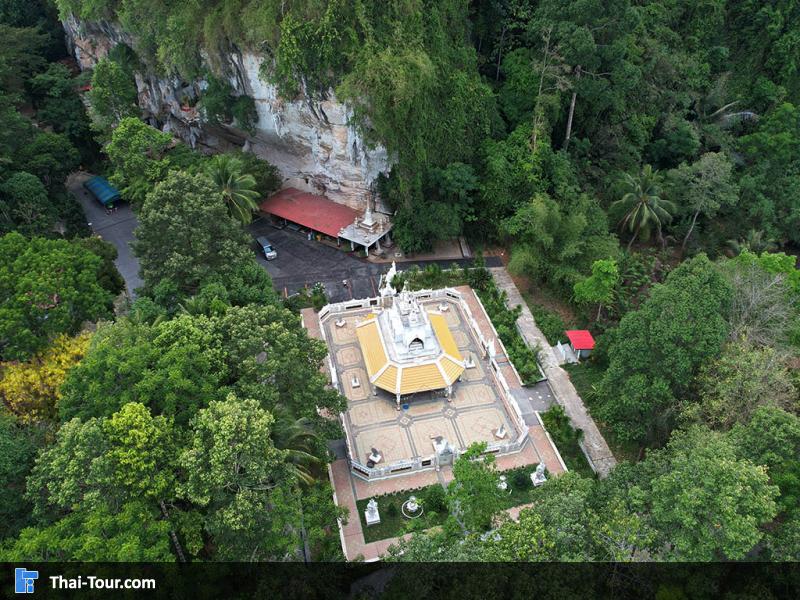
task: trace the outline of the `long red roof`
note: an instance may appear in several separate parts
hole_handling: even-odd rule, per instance
[[[595,342],[591,334],[588,330],[567,330],[566,334],[571,344],[575,350],[592,350],[595,346]]]
[[[332,201],[326,197],[306,192],[290,187],[279,191],[260,205],[261,211],[283,218],[318,232],[334,237],[338,237],[340,230],[354,222],[359,213],[354,209]]]

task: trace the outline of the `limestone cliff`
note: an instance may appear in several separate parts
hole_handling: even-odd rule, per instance
[[[188,81],[147,72],[136,73],[139,103],[148,122],[166,131],[170,131],[194,147],[211,151],[222,151],[233,148],[244,148],[276,165],[289,185],[321,194],[357,209],[365,209],[368,190],[378,174],[388,170],[389,162],[386,151],[382,147],[368,148],[359,134],[348,122],[350,114],[347,106],[337,101],[332,90],[328,92],[327,99],[320,101],[305,97],[293,100],[281,99],[275,86],[265,82],[259,76],[264,58],[248,52],[231,52],[226,57],[226,69],[231,84],[237,92],[254,98],[258,115],[255,133],[251,135],[231,125],[214,126],[202,122],[197,110],[187,105],[197,98],[206,84],[203,80]],[[71,17],[63,22],[68,44],[82,69],[91,68],[117,44],[124,43],[134,47],[133,40],[115,23],[80,21]]]

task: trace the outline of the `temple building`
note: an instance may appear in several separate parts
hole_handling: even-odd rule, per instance
[[[404,290],[398,297],[385,297],[386,309],[356,324],[356,333],[365,364],[370,383],[394,395],[399,411],[402,397],[443,389],[449,400],[454,386],[466,367],[459,349],[447,324],[444,311],[449,309],[445,303],[438,310],[430,311],[423,310],[415,296]]]

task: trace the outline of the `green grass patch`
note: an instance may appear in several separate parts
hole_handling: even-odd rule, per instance
[[[546,412],[541,414],[542,420],[545,425],[569,470],[574,471],[588,477],[594,477],[595,474],[588,462],[580,446],[580,441],[584,432],[573,429],[566,414],[561,406],[555,405]]]
[[[378,505],[378,509],[381,520],[379,524],[367,526],[364,513],[370,498],[357,501],[358,517],[361,521],[365,542],[371,542],[400,536],[411,531],[418,531],[442,525],[448,516],[444,495],[444,490],[438,483],[427,487],[414,490],[408,490],[374,497]],[[423,507],[423,514],[419,518],[409,519],[402,515],[401,506],[413,494]]]

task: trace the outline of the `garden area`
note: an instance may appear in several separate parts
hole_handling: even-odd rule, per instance
[[[364,514],[370,498],[363,499],[357,501],[357,507],[366,543],[399,536],[412,531],[419,531],[442,525],[449,514],[447,508],[444,490],[439,483],[415,490],[408,490],[374,497],[377,503],[381,522],[367,527]],[[402,512],[402,506],[412,495],[416,497],[417,501],[422,508],[422,514],[415,518],[406,518]]]
[[[367,526],[364,513],[371,498],[357,500],[357,507],[366,543],[401,536],[410,532],[424,530],[443,525],[449,514],[446,497],[446,491],[438,483],[424,488],[403,491],[374,497],[378,505],[381,523]],[[505,476],[508,488],[499,505],[501,511],[532,502],[533,485],[530,476],[536,470],[536,465],[529,465],[497,473],[499,482],[499,476]],[[413,495],[422,509],[422,514],[416,518],[406,518],[402,512],[402,505]]]
[[[594,477],[595,473],[589,464],[580,446],[580,442],[583,432],[572,427],[566,414],[561,406],[556,405],[540,415],[547,430],[550,434],[563,459],[569,470],[577,472],[588,477]]]

